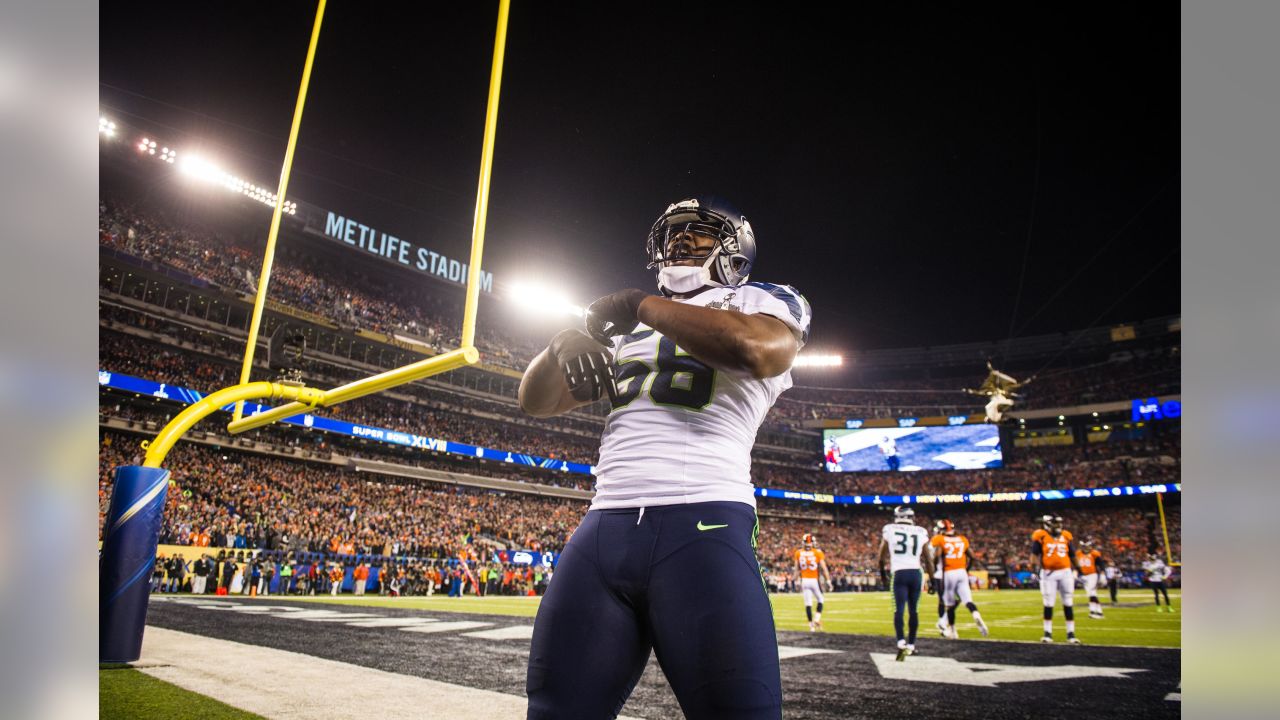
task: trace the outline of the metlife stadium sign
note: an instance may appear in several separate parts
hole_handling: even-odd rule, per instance
[[[347,245],[385,260],[449,282],[466,285],[469,268],[468,264],[374,228],[355,219],[317,208],[306,208],[310,211],[305,214],[305,232]],[[486,292],[493,292],[493,273],[480,270],[480,289]]]

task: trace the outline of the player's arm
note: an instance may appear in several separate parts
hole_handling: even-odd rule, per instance
[[[1038,539],[1032,542],[1031,550],[1032,560],[1033,560],[1032,567],[1035,568],[1037,573],[1043,572],[1043,548],[1042,544]]]
[[[978,560],[970,547],[966,547],[965,553],[966,561],[966,571],[968,571],[977,564]]]
[[[1068,541],[1067,554],[1072,569],[1074,573],[1079,574],[1080,570],[1076,553],[1076,548],[1073,541]]]
[[[595,301],[588,309],[587,325],[593,336],[600,340],[603,334],[618,332],[611,328],[628,329],[638,321],[658,331],[700,361],[718,370],[746,373],[757,380],[777,376],[789,369],[799,348],[799,342],[789,327],[779,319],[766,315],[708,308],[682,303],[634,289],[618,292]]]
[[[612,371],[607,349],[578,329],[567,329],[557,334],[546,349],[535,357],[523,375],[518,391],[518,399],[522,410],[535,417],[551,417],[591,403],[600,398],[606,390],[612,393]]]
[[[921,553],[921,561],[927,578],[928,577],[932,577],[935,569],[935,563],[932,553]]]
[[[833,591],[833,584],[831,574],[825,561],[823,558],[819,563],[822,578],[824,579],[828,589],[828,591]]]
[[[789,369],[800,346],[795,336],[781,320],[767,315],[747,314],[731,310],[721,310],[680,303],[659,296],[648,296],[638,307],[637,317],[643,323],[675,341],[678,345],[703,363],[720,370],[746,372],[757,380],[777,376]]]
[[[878,564],[881,577],[887,584],[888,580],[888,576],[887,567],[889,559],[889,545],[887,540],[882,538],[878,554]]]

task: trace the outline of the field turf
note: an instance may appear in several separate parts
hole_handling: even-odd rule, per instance
[[[1156,612],[1149,590],[1121,590],[1117,607],[1108,604],[1109,597],[1103,593],[1104,620],[1089,619],[1087,598],[1079,591],[1075,597],[1077,634],[1085,644],[1116,646],[1181,647],[1180,591],[1171,592],[1175,613]],[[389,598],[371,595],[358,598],[347,594],[335,598],[328,596],[290,596],[286,599],[354,606],[389,607],[430,611],[532,617],[536,614],[539,598],[513,597],[411,597]],[[1033,590],[1015,591],[976,591],[973,598],[991,630],[991,640],[1038,641],[1043,632],[1041,595]],[[872,635],[892,635],[892,597],[886,592],[864,593],[827,593],[823,616],[824,632]],[[775,594],[771,596],[777,629],[797,631],[808,630],[801,594]],[[922,637],[936,637],[936,595],[923,595],[920,604]],[[982,640],[967,611],[962,606],[956,613],[961,640]],[[1061,643],[1065,638],[1061,606],[1055,609],[1055,639]]]
[[[200,718],[210,720],[262,720],[261,716],[240,710],[198,693],[191,692],[127,667],[105,667],[99,671],[99,719],[116,718],[134,720],[170,720],[174,718]]]

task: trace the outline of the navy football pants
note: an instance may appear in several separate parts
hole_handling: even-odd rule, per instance
[[[652,648],[687,718],[780,718],[782,698],[777,643],[771,606],[754,552],[755,514],[750,506],[734,501],[589,511],[562,554],[535,621],[527,679],[528,719],[565,718],[591,720],[616,717],[641,676]]]
[[[895,603],[894,624],[896,636],[898,640],[906,639],[910,644],[914,644],[919,627],[918,606],[922,584],[922,572],[918,569],[896,571],[893,576],[893,587]],[[908,612],[908,634],[904,639],[903,616],[904,606]]]

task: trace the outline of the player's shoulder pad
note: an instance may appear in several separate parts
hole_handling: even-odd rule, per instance
[[[1037,529],[1032,533],[1031,537],[1033,541],[1038,540],[1048,535],[1044,529]]]
[[[792,318],[800,329],[802,334],[802,342],[807,342],[811,317],[811,307],[806,298],[792,286],[765,282],[753,281],[744,284],[742,287],[756,288],[765,292],[785,304]]]

